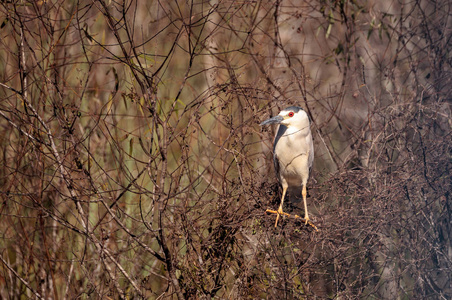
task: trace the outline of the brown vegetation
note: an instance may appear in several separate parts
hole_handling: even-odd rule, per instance
[[[0,298],[88,299],[127,298],[169,299],[316,298],[353,299],[450,299],[452,295],[452,213],[451,190],[452,9],[450,1],[259,1],[83,1],[12,1],[0,3]],[[316,155],[314,169],[308,184],[310,216],[320,231],[286,217],[275,230],[273,216],[267,216],[264,210],[278,206],[280,193],[272,165],[271,147],[273,132],[258,127],[259,122],[289,105],[302,106],[311,116]],[[288,212],[303,213],[293,192],[286,206]]]

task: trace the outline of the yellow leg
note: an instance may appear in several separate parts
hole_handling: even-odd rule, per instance
[[[280,205],[278,209],[278,212],[275,224],[275,227],[277,227],[278,222],[280,215],[282,215],[284,213],[283,210],[283,204],[286,192],[287,191],[287,187],[283,187],[283,191]]]
[[[268,209],[265,211],[268,213],[272,213],[277,214],[277,217],[275,222],[275,226],[276,228],[280,217],[280,216],[284,215],[288,217],[292,217],[296,219],[299,218],[302,218],[297,215],[291,215],[287,213],[283,212],[283,205],[286,193],[288,186],[284,187],[283,185],[283,191],[280,205],[277,211],[272,210]],[[302,188],[302,194],[304,203],[305,215],[304,217],[305,225],[309,224],[311,226],[317,231],[318,231],[317,227],[311,222],[309,220],[309,216],[307,207],[307,203],[306,199],[307,195],[306,185],[304,184]]]
[[[307,200],[306,202],[307,193],[306,186],[307,185],[303,184],[302,193],[304,203],[305,217],[304,217],[306,221],[305,220],[305,224],[307,224],[309,220],[309,216],[307,206]]]

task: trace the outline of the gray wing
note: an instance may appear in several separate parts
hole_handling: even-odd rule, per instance
[[[287,129],[287,127],[283,125],[279,125],[277,132],[274,139],[273,155],[273,159],[275,171],[277,177],[280,182],[280,169],[281,169],[278,157],[275,151],[275,146],[283,135]]]
[[[279,176],[280,171],[280,167],[279,160],[276,154],[274,154],[273,158],[275,173],[278,179],[279,182],[280,180],[280,174]]]
[[[309,170],[311,171],[314,159],[314,147],[313,143],[312,134],[311,134],[307,136],[308,142],[309,155],[308,160]]]

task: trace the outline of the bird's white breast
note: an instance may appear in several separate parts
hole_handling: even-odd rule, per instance
[[[312,161],[310,161],[310,152],[312,152],[312,137],[309,128],[297,129],[293,129],[290,127],[281,126],[276,137],[274,152],[277,158],[279,166],[279,176],[281,180],[283,177],[289,186],[298,186],[307,181]]]

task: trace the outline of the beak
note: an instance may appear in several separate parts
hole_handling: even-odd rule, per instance
[[[280,124],[284,119],[283,117],[278,115],[279,116],[276,116],[267,120],[266,120],[259,125],[261,126],[271,124]]]

